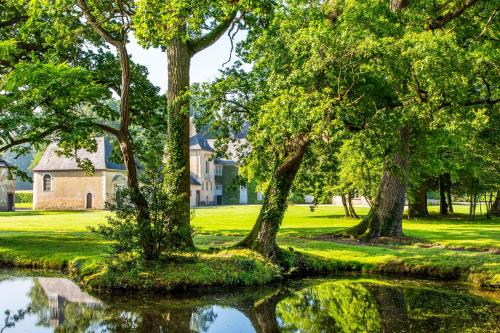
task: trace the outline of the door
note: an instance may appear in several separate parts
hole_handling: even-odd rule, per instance
[[[14,211],[14,194],[12,193],[8,193],[7,196],[7,211]]]
[[[196,206],[199,206],[200,205],[201,193],[199,190],[197,191],[196,192]]]
[[[86,197],[86,208],[88,209],[92,209],[92,193],[88,193]]]
[[[217,205],[221,205],[223,204],[223,200],[221,199],[223,199],[222,195],[217,195],[216,198],[216,203]]]

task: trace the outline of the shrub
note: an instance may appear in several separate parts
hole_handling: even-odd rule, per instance
[[[289,203],[294,204],[305,204],[305,199],[303,194],[294,192],[290,195],[289,200],[288,198]]]
[[[16,192],[15,197],[15,203],[32,203],[33,201],[33,193],[31,192]]]

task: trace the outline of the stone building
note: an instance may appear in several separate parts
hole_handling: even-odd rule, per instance
[[[12,177],[9,171],[10,165],[4,160],[0,157],[0,211],[14,211],[15,207],[15,177]]]
[[[202,133],[197,132],[191,120],[190,127],[190,159],[191,185],[190,202],[191,206],[220,205],[248,204],[259,203],[262,199],[262,195],[256,191],[255,184],[241,184],[239,177],[237,162],[235,160],[217,159],[213,159],[215,140],[206,138]],[[234,144],[230,146],[228,152],[230,156],[236,157]]]
[[[44,152],[40,160],[33,169],[33,209],[104,209],[106,201],[113,199],[116,189],[125,185],[124,166],[110,161],[112,145],[106,138],[96,138],[97,148],[96,152],[92,152],[82,149],[77,151],[77,156],[81,159],[87,159],[94,165],[95,173],[89,174],[77,166],[76,158],[61,156],[57,153],[57,143],[51,143]]]

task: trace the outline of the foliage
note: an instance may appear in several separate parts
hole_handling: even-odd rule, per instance
[[[299,331],[310,332],[321,332],[325,327],[340,332],[352,332],[356,331],[371,332],[381,332],[381,318],[383,314],[378,311],[376,301],[367,288],[360,284],[355,284],[345,281],[319,284],[311,288],[305,288],[279,303],[277,307],[277,315],[282,325],[282,332],[295,332]],[[310,306],[311,302],[315,306]]]
[[[30,203],[30,205],[33,201],[33,193],[30,191],[23,192],[19,191],[17,191],[15,195],[15,202],[18,203]]]

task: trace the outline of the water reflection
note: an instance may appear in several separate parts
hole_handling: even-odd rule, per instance
[[[98,299],[83,292],[69,280],[57,278],[10,278],[0,282],[0,309],[4,315],[4,320],[0,319],[0,333],[25,332],[192,332],[201,333],[250,332],[268,333],[287,332],[494,332],[498,330],[495,325],[500,321],[500,311],[498,305],[491,301],[465,292],[406,282],[399,285],[375,280],[342,279],[307,282],[294,285],[220,293],[165,296],[142,295],[131,297],[103,295]]]

